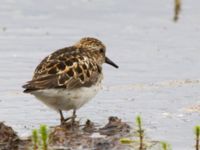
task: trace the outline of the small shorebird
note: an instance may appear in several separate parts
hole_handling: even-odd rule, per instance
[[[48,106],[60,113],[61,124],[65,123],[67,120],[72,119],[72,123],[74,123],[76,115],[76,110],[78,109],[95,96],[101,87],[101,82],[103,78],[102,69],[102,64],[106,63],[118,68],[118,66],[113,62],[105,55],[106,51],[105,45],[99,40],[95,38],[85,37],[87,38],[83,38],[73,46],[63,48],[56,51],[45,58],[41,62],[36,68],[33,76],[32,80],[27,82],[23,87],[25,93],[29,93],[33,95],[38,99]],[[73,116],[65,119],[63,115],[62,111],[68,111],[73,109]]]

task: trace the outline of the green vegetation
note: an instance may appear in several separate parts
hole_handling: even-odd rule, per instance
[[[128,138],[121,138],[120,141],[120,143],[125,144],[132,144],[134,141]]]
[[[162,148],[162,150],[170,150],[170,145],[169,144],[165,142],[161,142]]]
[[[144,131],[142,127],[142,120],[140,116],[137,116],[135,120],[136,120],[137,128],[136,132],[137,132],[139,139],[139,150],[144,150],[145,149],[144,138]],[[121,138],[120,141],[121,144],[127,144],[133,147],[132,143],[133,145],[134,141],[135,143],[137,142],[128,138]]]
[[[39,150],[37,149],[44,150],[48,150],[48,143],[47,145],[48,141],[48,135],[47,126],[45,125],[41,125],[39,131],[39,136],[38,134],[38,130],[36,129],[35,128],[32,132],[32,140],[33,150]]]
[[[38,132],[35,128],[32,132],[32,140],[33,146],[33,150],[37,150],[38,146]]]
[[[144,129],[142,127],[142,120],[140,116],[138,116],[136,117],[137,131],[136,129],[139,139],[139,150],[144,150],[146,149],[146,145],[144,143]],[[194,127],[195,139],[195,150],[200,150],[200,126],[196,126]],[[120,141],[121,144],[126,144],[132,146],[130,147],[134,147],[134,145],[132,145],[138,141],[133,140],[129,138],[121,138]],[[171,150],[171,148],[170,144],[169,144],[165,142],[160,142],[162,149],[163,150]]]
[[[143,150],[144,148],[143,137],[144,139],[144,130],[142,128],[142,120],[140,116],[137,116],[136,118],[136,122],[138,129],[137,131],[139,135],[140,145],[139,150]]]
[[[196,139],[195,138],[196,142],[195,146],[196,150],[199,150],[200,148],[199,144],[200,140],[200,126],[195,126],[194,130]]]
[[[41,125],[40,127],[40,131],[42,143],[42,148],[43,150],[47,150],[47,142],[48,138],[47,127],[46,125]]]

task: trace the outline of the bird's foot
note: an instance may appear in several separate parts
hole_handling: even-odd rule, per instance
[[[61,125],[68,126],[69,127],[70,126],[72,128],[77,125],[76,121],[75,118],[76,120],[76,115],[69,117],[64,119],[63,117],[61,120]]]

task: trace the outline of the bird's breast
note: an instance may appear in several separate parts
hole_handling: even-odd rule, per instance
[[[102,87],[101,85],[101,81],[100,81],[95,84],[89,87],[82,87],[75,89],[71,90],[63,89],[48,89],[40,90],[32,92],[33,95],[38,99],[50,107],[56,110],[64,110],[77,109],[79,108],[92,99],[98,92]]]

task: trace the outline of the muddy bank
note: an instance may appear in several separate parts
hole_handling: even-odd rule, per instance
[[[131,150],[139,148],[139,141],[138,134],[133,129],[130,125],[124,122],[120,119],[116,117],[109,117],[107,124],[102,127],[97,127],[92,121],[88,120],[82,125],[77,121],[74,126],[71,126],[71,122],[59,126],[51,127],[48,132],[48,138],[47,142],[49,150],[88,150]],[[7,126],[3,123],[0,123],[0,150],[23,150],[34,149],[33,142],[32,144],[31,136],[25,139],[21,139],[12,128]],[[159,142],[152,141],[145,139],[144,145],[145,149],[161,149]],[[121,144],[120,139],[125,137],[128,138],[133,139],[134,142],[130,144]]]
[[[0,150],[27,150],[31,145],[31,139],[29,138],[22,140],[24,139],[20,139],[16,132],[10,127],[5,125],[3,122],[0,122]]]

